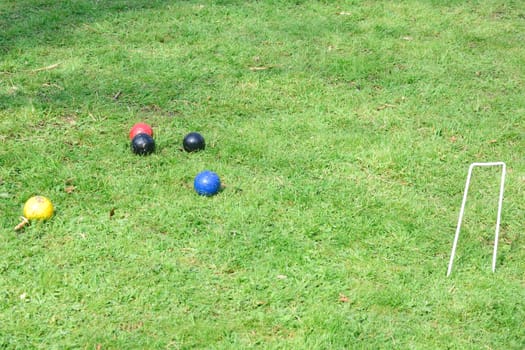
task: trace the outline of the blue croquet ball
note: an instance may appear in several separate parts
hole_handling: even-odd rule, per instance
[[[220,188],[221,188],[221,184],[219,176],[215,173],[211,171],[205,170],[197,175],[194,180],[194,188],[196,192],[200,195],[206,196],[210,196],[214,195],[219,192]]]
[[[155,142],[153,138],[149,135],[144,133],[140,133],[135,136],[132,140],[131,145],[132,150],[135,154],[142,155],[147,155],[153,153],[155,149]]]
[[[187,134],[183,140],[183,147],[185,151],[190,152],[198,151],[206,149],[205,148],[205,141],[202,135],[196,132],[192,132],[188,134]]]

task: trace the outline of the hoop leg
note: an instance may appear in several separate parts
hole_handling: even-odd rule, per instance
[[[497,256],[498,243],[499,239],[501,216],[503,199],[504,189],[504,185],[506,173],[506,164],[502,162],[502,171],[500,183],[500,189],[498,203],[498,208],[496,225],[495,232],[494,247],[492,265],[492,272],[495,272]]]
[[[447,272],[447,276],[450,276],[452,269],[458,241],[461,227],[462,220],[464,215],[465,208],[468,195],[468,191],[470,183],[473,168],[475,164],[471,164],[469,167],[463,197],[461,206],[457,225],[450,258]]]

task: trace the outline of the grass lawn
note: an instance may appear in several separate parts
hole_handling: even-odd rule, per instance
[[[525,151],[525,2],[492,0],[320,1],[2,0],[0,8],[0,349],[525,349],[525,245],[524,241]],[[493,275],[490,269],[500,172],[497,168],[476,169],[452,276],[445,276],[468,165],[484,161],[505,161],[508,167],[497,268]],[[36,193],[51,198],[57,210],[53,219],[14,232],[25,201]],[[151,156],[141,157],[131,154],[127,132],[139,120],[153,125],[158,150]],[[193,177],[205,168],[219,173],[226,188],[215,197],[199,197],[193,190]],[[183,136],[197,130],[206,138],[207,150],[197,153],[181,152]]]

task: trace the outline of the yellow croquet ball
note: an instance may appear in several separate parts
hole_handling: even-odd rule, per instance
[[[47,198],[43,196],[34,196],[27,200],[24,206],[23,210],[23,214],[26,219],[31,220],[47,220],[53,216],[54,208],[52,202]]]

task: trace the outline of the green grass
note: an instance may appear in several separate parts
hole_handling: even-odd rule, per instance
[[[525,185],[525,96],[523,92],[525,5],[519,1],[198,1],[96,1],[4,0],[0,6],[0,349],[229,349],[234,348],[305,349],[524,349],[525,310],[523,221]],[[499,174],[496,169],[476,169],[453,273],[449,279],[445,275],[467,169],[471,161],[506,161],[508,169],[497,270],[493,275],[490,268]],[[51,198],[57,209],[52,221],[35,223],[18,234],[13,231],[25,201],[37,193]],[[129,151],[128,130],[137,121],[149,122],[154,127],[158,152],[148,157],[136,157]],[[193,177],[204,168],[218,172],[226,187],[218,196],[201,198],[192,190]],[[182,137],[189,131],[201,131],[207,142],[206,151],[190,155],[180,151]]]

